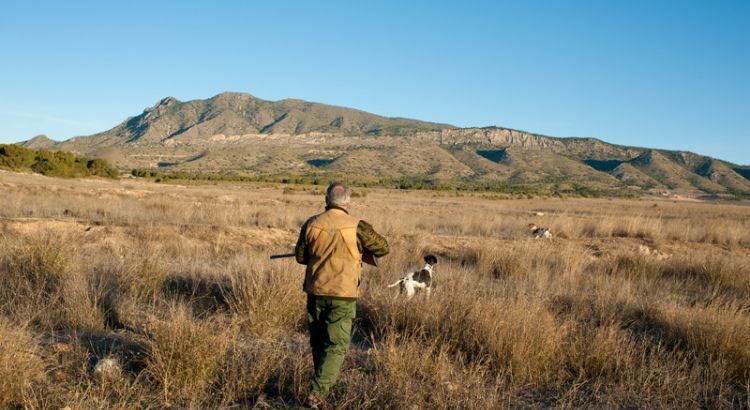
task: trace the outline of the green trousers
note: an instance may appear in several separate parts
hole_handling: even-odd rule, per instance
[[[308,294],[307,305],[307,316],[314,367],[314,373],[311,383],[311,394],[321,399],[325,399],[340,375],[340,370],[351,341],[352,323],[356,313],[356,299],[345,299],[317,296]]]

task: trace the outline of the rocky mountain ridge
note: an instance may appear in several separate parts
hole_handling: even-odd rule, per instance
[[[105,132],[56,143],[40,135],[22,144],[28,147],[62,149],[84,155],[104,157],[121,168],[153,168],[170,171],[276,176],[346,177],[360,179],[406,179],[447,183],[542,187],[549,191],[573,189],[667,191],[695,194],[750,194],[750,168],[684,151],[672,151],[614,145],[594,138],[557,138],[502,127],[458,128],[451,125],[400,118],[384,117],[358,110],[292,99],[269,102],[244,93],[223,93],[208,99],[182,102],[170,96]]]

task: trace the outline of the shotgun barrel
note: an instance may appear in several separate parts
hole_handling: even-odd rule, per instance
[[[378,266],[378,262],[377,258],[371,253],[365,250],[362,255],[362,261],[367,264],[376,267]],[[279,254],[271,255],[269,259],[276,259],[296,257],[295,253],[287,253],[285,254]]]
[[[271,255],[270,258],[271,259],[290,258],[296,256],[295,253],[287,253],[285,254],[279,254]]]

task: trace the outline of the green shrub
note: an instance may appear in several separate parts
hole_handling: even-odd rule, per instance
[[[86,166],[90,174],[92,175],[110,178],[116,178],[118,175],[118,171],[114,168],[110,166],[108,162],[102,159],[91,159],[87,161]]]
[[[80,157],[66,151],[51,151],[43,149],[36,151],[16,145],[0,145],[0,168],[8,169],[14,171],[30,171],[50,176],[71,178],[75,177],[98,176],[110,178],[116,178],[118,174],[117,170],[111,166],[104,159],[92,159]]]
[[[13,170],[20,169],[30,169],[34,162],[35,155],[33,151],[16,145],[0,145],[0,168],[5,168]]]

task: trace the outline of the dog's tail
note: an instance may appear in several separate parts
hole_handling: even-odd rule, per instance
[[[390,285],[388,285],[388,288],[391,288],[397,286],[403,282],[403,279],[401,279],[396,282]]]

